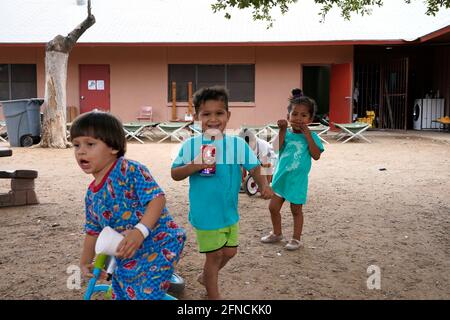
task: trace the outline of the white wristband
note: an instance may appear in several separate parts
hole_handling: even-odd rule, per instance
[[[139,223],[135,225],[135,228],[139,230],[142,234],[145,240],[147,238],[149,234],[149,230],[148,229],[144,224],[140,223]]]

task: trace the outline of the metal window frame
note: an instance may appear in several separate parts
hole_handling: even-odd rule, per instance
[[[12,94],[12,66],[17,65],[25,65],[34,66],[34,81],[33,81],[36,88],[36,93],[37,91],[37,65],[32,63],[17,64],[12,64],[4,63],[6,64],[3,64],[7,66],[8,78],[8,99],[6,100],[11,100],[13,99]]]
[[[171,77],[171,68],[178,65],[187,65],[194,66],[194,76],[193,85],[194,91],[198,89],[199,73],[199,66],[209,65],[214,66],[224,66],[224,77],[223,81],[224,81],[223,85],[228,89],[229,79],[229,67],[232,66],[242,65],[249,66],[253,66],[252,70],[253,72],[252,77],[253,89],[253,93],[252,102],[254,102],[255,98],[255,64],[249,63],[244,64],[168,64],[168,79],[169,87],[168,85],[169,90],[168,95],[168,102],[172,101],[172,93],[170,89],[170,85],[172,81],[176,81]],[[188,102],[188,97],[183,97],[179,102]],[[248,102],[246,101],[234,101],[230,100],[230,102]]]

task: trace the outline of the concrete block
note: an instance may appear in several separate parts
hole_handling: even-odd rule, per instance
[[[11,188],[13,191],[20,190],[34,190],[35,185],[34,183],[34,179],[11,179]]]

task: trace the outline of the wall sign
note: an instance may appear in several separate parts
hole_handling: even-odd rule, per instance
[[[97,90],[96,87],[96,80],[88,80],[88,90]]]
[[[104,90],[105,88],[104,84],[104,80],[97,80],[96,86],[97,90]]]

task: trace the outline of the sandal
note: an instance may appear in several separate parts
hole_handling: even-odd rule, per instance
[[[270,234],[261,238],[261,242],[266,243],[275,243],[280,241],[283,240],[283,235],[276,235],[272,232],[270,232]]]
[[[291,239],[286,245],[285,248],[288,250],[295,250],[299,249],[301,244],[300,240],[295,239]]]

